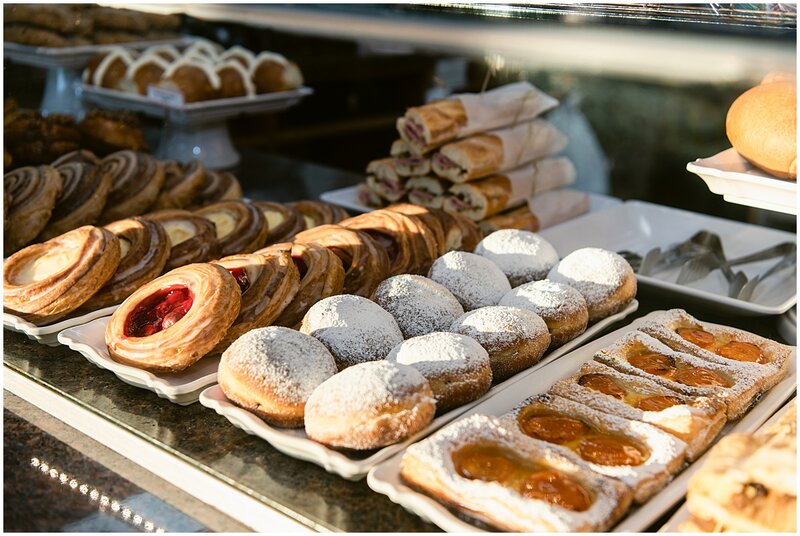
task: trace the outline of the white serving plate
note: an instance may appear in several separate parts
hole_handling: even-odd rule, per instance
[[[61,320],[56,323],[45,326],[37,326],[17,316],[4,312],[3,315],[3,324],[4,328],[17,332],[23,333],[33,340],[47,346],[57,346],[59,343],[57,339],[57,334],[63,330],[84,324],[101,317],[111,315],[119,305],[115,305],[82,315]]]
[[[700,176],[706,183],[710,191],[721,195],[728,202],[791,214],[797,214],[797,181],[786,180],[775,177],[749,163],[733,147],[708,158],[700,158],[687,164],[687,170]]]
[[[179,373],[153,373],[114,361],[109,355],[105,342],[105,328],[111,316],[107,316],[83,325],[70,328],[59,333],[58,338],[59,342],[80,353],[88,360],[100,368],[111,371],[122,381],[131,385],[152,391],[160,397],[180,405],[188,405],[197,401],[202,390],[216,382],[219,357],[205,357],[188,369]]]
[[[638,302],[634,300],[626,309],[593,325],[579,337],[543,357],[541,361],[532,367],[494,386],[481,398],[437,417],[423,430],[405,441],[373,451],[367,457],[351,455],[325,446],[308,438],[303,429],[287,429],[270,426],[254,414],[231,403],[226,397],[218,385],[206,389],[200,396],[200,403],[228,419],[233,425],[268,442],[276,449],[292,457],[311,462],[347,479],[358,480],[362,478],[376,465],[404,449],[409,445],[431,433],[483,401],[491,398],[511,385],[531,375],[543,366],[589,340],[613,323],[624,318],[638,309]]]
[[[620,205],[597,213],[584,215],[541,232],[542,236],[552,243],[562,257],[579,248],[593,246],[615,251],[629,250],[643,255],[652,248],[659,246],[664,249],[675,243],[684,241],[701,229],[711,230],[720,236],[728,258],[733,258],[754,252],[785,241],[796,241],[796,235],[792,233],[705,215],[640,201],[628,201]],[[726,313],[750,316],[783,314],[797,303],[796,270],[785,270],[771,276],[756,287],[751,302],[727,297],[727,282],[719,269],[704,278],[687,285],[676,285],[679,267],[650,276],[636,275],[640,284],[682,297],[691,302]],[[751,279],[778,261],[778,258],[737,266],[734,270],[741,270]]]
[[[122,46],[139,50],[152,46],[165,45],[172,45],[179,47],[191,44],[195,39],[188,37],[174,38],[176,39],[139,41],[115,45],[109,44],[98,44],[67,47],[42,47],[10,42],[3,42],[4,53],[7,58],[19,63],[47,69],[54,68],[83,68],[91,58],[97,54],[116,46]]]
[[[634,321],[631,325],[624,327],[579,348],[537,371],[536,381],[518,381],[493,397],[471,408],[462,418],[475,414],[499,416],[511,410],[528,397],[546,392],[553,383],[577,371],[583,363],[592,359],[595,353],[654,317],[660,310]],[[440,503],[424,494],[411,489],[402,482],[399,472],[402,454],[398,454],[370,471],[367,482],[371,489],[388,496],[392,501],[448,532],[477,532],[482,530],[461,519]],[[612,529],[616,532],[642,532],[666,512],[684,496],[688,479],[699,467],[705,455],[684,470],[669,484],[644,505],[632,507],[627,515]],[[755,431],[794,393],[797,384],[796,349],[790,357],[790,367],[787,377],[765,394],[755,406],[738,422],[726,424],[720,435]]]

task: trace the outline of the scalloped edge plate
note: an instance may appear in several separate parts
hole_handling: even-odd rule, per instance
[[[115,305],[101,309],[76,317],[70,318],[45,326],[37,326],[15,315],[5,312],[3,314],[3,324],[4,328],[27,335],[31,339],[41,344],[53,347],[59,345],[58,336],[59,332],[69,328],[85,324],[98,318],[111,315],[117,309],[118,305]]]

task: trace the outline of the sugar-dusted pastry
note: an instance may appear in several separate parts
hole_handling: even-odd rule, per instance
[[[113,233],[119,241],[121,255],[119,265],[115,273],[102,288],[85,303],[83,309],[88,310],[98,310],[121,302],[141,286],[157,277],[162,273],[170,255],[170,242],[166,232],[161,225],[153,221],[138,217],[133,217],[108,224],[104,227]]]
[[[51,166],[42,166],[38,167],[22,167],[4,175],[4,191],[9,195],[9,203],[6,207],[7,218],[11,224],[4,234],[4,255],[7,256],[33,240],[47,225],[63,186],[63,180],[57,169]]]
[[[189,57],[185,57],[171,64],[163,74],[158,86],[178,92],[182,95],[184,103],[189,103],[210,100],[216,98],[221,87],[220,78],[211,64]]]
[[[280,256],[288,252],[297,267],[300,275],[300,287],[293,300],[283,311],[274,324],[297,328],[305,315],[312,305],[325,298],[342,293],[345,274],[342,262],[332,251],[326,248],[312,244],[281,243],[269,246],[255,252],[262,255],[271,256]]]
[[[550,345],[550,336],[545,322],[536,314],[527,310],[502,306],[489,306],[470,311],[458,318],[452,325],[449,331],[459,333],[473,338],[483,346],[489,354],[495,383],[502,381],[536,364]]]
[[[207,218],[215,224],[217,238],[220,244],[220,255],[226,256],[238,253],[248,253],[256,250],[264,243],[268,230],[267,224],[263,214],[260,210],[251,204],[243,201],[221,201],[197,210],[195,214]]]
[[[84,303],[111,278],[120,262],[120,243],[113,233],[105,229],[91,226],[84,226],[56,237],[46,242],[30,246],[12,255],[4,262],[3,279],[3,304],[5,310],[36,325],[46,325],[66,316]]]
[[[295,235],[305,228],[304,221],[297,210],[285,204],[267,201],[252,201],[251,203],[262,211],[268,223],[268,233],[265,242],[266,245],[288,241]]]
[[[725,404],[728,420],[734,420],[742,416],[749,408],[761,390],[762,378],[753,375],[751,369],[745,364],[722,365],[701,359],[685,353],[677,352],[643,332],[635,331],[624,336],[608,347],[601,350],[595,354],[595,359],[624,373],[642,376],[687,396],[706,396]]]
[[[494,417],[475,414],[449,425],[427,438],[410,446],[403,455],[400,471],[402,480],[462,514],[489,524],[500,531],[553,532],[603,531],[609,528],[626,513],[631,501],[631,492],[622,482],[601,475],[591,470],[587,463],[548,444],[508,430]]]
[[[690,461],[697,459],[717,436],[727,421],[724,404],[705,397],[688,397],[643,377],[622,373],[612,368],[595,361],[590,361],[583,364],[580,370],[567,378],[561,379],[551,386],[549,393],[576,401],[604,412],[628,419],[649,423],[673,435],[687,444],[686,458]]]
[[[589,321],[594,322],[618,312],[625,308],[635,297],[637,289],[637,281],[632,269],[625,259],[614,252],[597,248],[583,248],[570,253],[548,272],[547,278],[553,281],[566,284],[573,287],[583,295],[589,311]]]
[[[103,159],[101,165],[101,173],[108,174],[111,178],[112,184],[106,205],[100,217],[100,222],[109,222],[141,214],[147,211],[155,201],[164,183],[164,169],[162,164],[149,155],[139,152],[124,150],[112,154]]]
[[[544,279],[548,273],[559,261],[558,254],[553,246],[538,234],[526,231],[513,229],[506,229],[494,232],[483,239],[475,249],[475,253],[485,257],[494,262],[506,275],[512,287],[517,287],[525,283]]]
[[[560,346],[584,333],[587,327],[589,315],[585,300],[577,290],[567,285],[546,279],[524,284],[509,291],[500,301],[500,305],[524,309],[532,311],[541,317],[546,323],[551,336],[551,348],[555,348]]]
[[[93,164],[74,161],[60,165],[56,168],[62,179],[63,185],[47,225],[37,238],[41,242],[81,226],[95,223],[103,209],[111,187],[111,179],[109,175],[100,172],[99,166]]]
[[[192,263],[203,262],[219,257],[219,246],[216,235],[215,225],[209,220],[185,210],[163,210],[147,214],[143,217],[158,223],[165,229],[170,242],[170,254],[165,267],[166,271]]]
[[[300,288],[300,279],[299,272],[288,251],[281,254],[269,256],[254,254],[240,254],[226,257],[213,262],[226,268],[234,277],[239,285],[242,295],[239,314],[215,350],[221,352],[241,335],[253,329],[271,325],[291,302]]]
[[[436,409],[436,402],[427,380],[417,370],[411,367],[382,360],[355,365],[335,375],[318,386],[307,400],[305,411],[305,429],[309,438],[332,447],[359,450],[375,449],[405,440],[425,428],[433,419]]]
[[[305,224],[304,229],[310,229],[317,226],[327,224],[336,224],[348,217],[347,211],[337,206],[319,201],[307,200],[286,203],[300,213]]]
[[[158,372],[179,372],[191,366],[215,347],[223,337],[238,315],[241,301],[241,291],[234,277],[223,267],[215,264],[195,263],[173,270],[141,287],[125,300],[111,317],[106,327],[105,340],[110,355],[115,360],[142,369]]]
[[[418,370],[428,381],[436,401],[437,412],[442,413],[477,399],[488,391],[492,383],[492,373],[489,356],[485,349],[475,340],[460,334],[444,332],[435,332],[407,339],[393,349],[387,357],[388,361],[408,365]]]
[[[239,337],[223,352],[218,373],[219,384],[226,397],[235,404],[257,415],[271,425],[294,428],[303,426],[306,402],[314,390],[337,372],[335,362],[329,351],[316,339],[289,328],[272,326],[252,330]]]
[[[243,197],[241,185],[236,177],[231,172],[215,171],[207,169],[205,173],[205,181],[201,190],[193,200],[189,208],[196,208],[221,201],[234,200],[239,200]]]
[[[725,365],[733,364],[746,366],[751,369],[753,375],[762,377],[761,390],[768,390],[784,378],[787,374],[790,357],[794,349],[790,347],[740,329],[717,326],[701,322],[681,309],[673,309],[659,314],[655,318],[639,327],[641,331],[659,340],[674,350],[688,353],[705,360]]]
[[[395,346],[403,341],[402,333],[393,317],[373,302],[363,297],[344,294],[323,299],[312,306],[303,318],[300,330],[319,339],[332,352],[340,370],[360,363],[384,359]]]
[[[488,306],[497,305],[505,294],[512,290],[507,278],[497,265],[484,257],[469,252],[454,251],[439,257],[431,266],[428,277],[447,288],[459,301],[466,311]]]
[[[231,98],[249,96],[255,95],[255,87],[247,69],[239,62],[235,60],[228,60],[215,65],[214,69],[220,81],[220,88],[216,98]]]
[[[464,313],[463,307],[448,289],[425,276],[403,274],[388,278],[379,284],[372,297],[374,301],[394,317],[405,338],[416,337],[434,332],[449,330],[451,325]]]
[[[683,441],[644,422],[630,420],[594,409],[579,403],[551,394],[540,394],[527,399],[500,419],[508,427],[535,439],[555,445],[568,456],[576,456],[588,463],[593,471],[620,480],[633,491],[635,502],[642,504],[667,485],[674,474],[682,468],[685,457],[686,445]]]
[[[258,54],[250,65],[250,74],[258,94],[290,90],[302,86],[303,82],[302,73],[295,63],[288,60],[283,55],[265,51]]]
[[[199,193],[205,183],[206,169],[200,160],[193,160],[185,164],[174,161],[164,161],[165,180],[162,188],[151,210],[182,209],[190,205],[192,201]]]

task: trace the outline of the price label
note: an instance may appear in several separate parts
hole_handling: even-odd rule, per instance
[[[147,93],[149,98],[171,106],[182,106],[184,103],[184,98],[182,93],[178,91],[150,85]]]

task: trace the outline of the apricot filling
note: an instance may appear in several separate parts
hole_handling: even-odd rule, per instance
[[[625,439],[608,435],[601,435],[597,434],[583,439],[578,446],[578,452],[584,460],[601,465],[612,466],[635,466],[640,465],[646,461],[646,457],[644,453],[631,442]]]
[[[674,359],[666,355],[655,353],[643,353],[629,358],[629,363],[633,366],[650,374],[658,376],[667,376],[675,370],[676,366]]]
[[[235,268],[228,268],[229,273],[235,278],[240,288],[242,294],[248,290],[250,286],[250,281],[247,273],[244,267],[237,267]]]
[[[597,373],[592,373],[581,376],[578,380],[578,384],[588,388],[602,393],[622,401],[628,405],[644,411],[660,411],[674,405],[683,404],[683,401],[676,397],[670,396],[653,396],[637,392],[623,388],[611,377],[605,374]]]
[[[673,396],[651,396],[638,400],[633,406],[643,411],[649,411],[658,412],[673,406],[683,404],[682,400]]]
[[[679,336],[692,343],[705,349],[715,343],[715,338],[712,334],[704,330],[697,328],[678,328],[676,331]]]
[[[193,295],[187,286],[176,285],[158,291],[141,301],[129,316],[125,324],[124,335],[131,337],[144,337],[149,336],[171,327],[187,314],[193,303]]]
[[[699,387],[713,387],[717,386],[726,387],[730,387],[730,382],[720,374],[708,369],[700,367],[692,367],[679,370],[674,374],[673,380],[679,383],[690,386]]]
[[[591,496],[585,488],[575,479],[565,474],[549,470],[533,473],[523,484],[522,494],[527,497],[541,500],[569,510],[581,512],[586,510],[591,506],[592,500]]]
[[[568,417],[553,415],[539,415],[522,420],[520,424],[523,431],[526,435],[549,442],[559,444],[563,444],[577,440],[589,433],[591,429],[585,424],[579,420]]]
[[[620,400],[625,399],[626,391],[615,382],[614,379],[604,374],[596,373],[582,375],[578,380],[578,384],[588,388],[594,390]]]
[[[716,337],[712,334],[704,330],[697,328],[679,328],[675,331],[686,340],[723,357],[738,361],[753,362],[761,364],[768,362],[766,357],[761,349],[754,344],[732,340],[725,340],[729,337]]]
[[[696,387],[712,387],[717,386],[730,387],[734,384],[726,377],[712,370],[702,367],[697,367],[677,362],[671,356],[645,351],[628,356],[628,362],[633,366],[648,373],[686,385]]]
[[[501,447],[497,446],[470,445],[461,449],[453,454],[453,462],[458,474],[467,479],[502,483],[507,483],[513,480],[515,473],[519,471],[524,462],[513,453]]]

